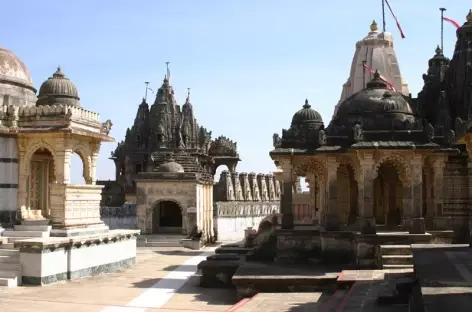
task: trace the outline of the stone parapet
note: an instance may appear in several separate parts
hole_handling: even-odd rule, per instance
[[[280,201],[280,182],[271,174],[241,173],[222,171],[219,182],[215,184],[214,199],[215,202],[235,201],[258,202],[263,202]]]
[[[20,250],[20,261],[22,268],[22,284],[39,285],[51,284],[56,282],[116,271],[134,265],[136,260],[136,238],[139,234],[139,230],[117,230],[107,232],[109,233],[74,237],[55,238],[35,238],[15,242],[14,246]]]
[[[276,203],[268,201],[264,202],[257,202],[235,201],[230,202],[218,202],[214,203],[214,208],[216,211],[216,215],[221,218],[235,217],[242,218],[244,217],[265,216],[269,215],[275,211],[278,212],[280,206],[278,202]]]

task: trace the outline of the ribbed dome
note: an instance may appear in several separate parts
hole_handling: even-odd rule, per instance
[[[65,76],[60,67],[58,67],[57,71],[41,85],[38,96],[37,106],[44,105],[48,105],[59,104],[75,106],[80,107],[78,91],[75,85]]]
[[[320,114],[315,110],[311,108],[311,106],[308,102],[308,100],[305,100],[305,104],[304,104],[302,109],[295,113],[292,119],[292,125],[296,124],[311,123],[323,123],[322,118]]]
[[[169,159],[164,163],[160,165],[159,166],[157,171],[163,173],[184,173],[184,170],[183,166],[174,161],[173,159]]]
[[[339,105],[338,111],[334,119],[344,118],[350,116],[358,116],[362,118],[374,118],[379,119],[386,118],[385,114],[406,115],[415,115],[415,113],[407,98],[402,94],[388,89],[386,83],[381,79],[378,70],[374,75],[374,79],[367,84],[367,88],[355,94]]]
[[[30,76],[29,72],[24,63],[12,52],[7,49],[0,47],[0,81],[12,82],[34,90],[32,80]]]

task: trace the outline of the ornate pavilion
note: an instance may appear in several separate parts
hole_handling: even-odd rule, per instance
[[[292,186],[297,177],[302,176],[308,180],[314,205],[321,207],[317,220],[326,231],[352,230],[367,234],[375,233],[378,229],[401,230],[417,235],[433,229],[449,229],[457,225],[468,225],[472,199],[472,168],[469,155],[472,151],[472,141],[470,133],[472,110],[472,53],[470,47],[472,40],[472,12],[468,13],[466,22],[457,31],[457,41],[452,59],[445,57],[439,46],[434,56],[428,61],[428,72],[423,75],[424,87],[415,99],[394,90],[377,70],[374,74],[364,72],[365,86],[342,101],[330,122],[325,126],[320,114],[306,101],[302,109],[295,113],[289,128],[282,130],[282,135],[274,134],[274,149],[269,153],[278,168],[278,178],[283,182],[281,205],[283,216],[282,228],[293,229]]]

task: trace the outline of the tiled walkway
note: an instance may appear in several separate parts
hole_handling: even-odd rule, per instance
[[[197,262],[207,256],[200,251],[193,251],[179,247],[171,248],[138,248],[137,265],[133,268],[119,272],[106,274],[42,287],[36,287],[0,288],[0,311],[17,312],[43,311],[54,312],[72,311],[77,312],[130,312],[159,311],[164,312],[177,311],[181,312],[194,311],[225,311],[236,302],[233,292],[226,290],[204,289],[199,287],[196,280],[192,278],[185,284],[186,278],[195,272]]]

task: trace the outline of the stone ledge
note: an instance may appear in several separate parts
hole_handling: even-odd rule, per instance
[[[183,247],[188,248],[194,250],[200,250],[200,248],[202,248],[204,244],[199,240],[186,239],[182,239],[181,241],[180,239],[180,245],[181,243]]]
[[[43,285],[52,284],[57,282],[71,280],[83,277],[91,276],[106,273],[114,272],[121,269],[128,268],[134,266],[136,262],[136,258],[131,258],[109,263],[96,266],[75,271],[69,271],[47,276],[39,277],[26,276],[22,276],[22,283],[26,285]]]
[[[135,239],[140,234],[140,230],[112,230],[106,233],[97,234],[72,237],[58,237],[36,238],[22,240],[14,242],[14,247],[20,249],[20,252],[29,253],[41,253],[51,251],[60,248],[75,248],[95,246],[103,243],[106,244],[129,239]]]

